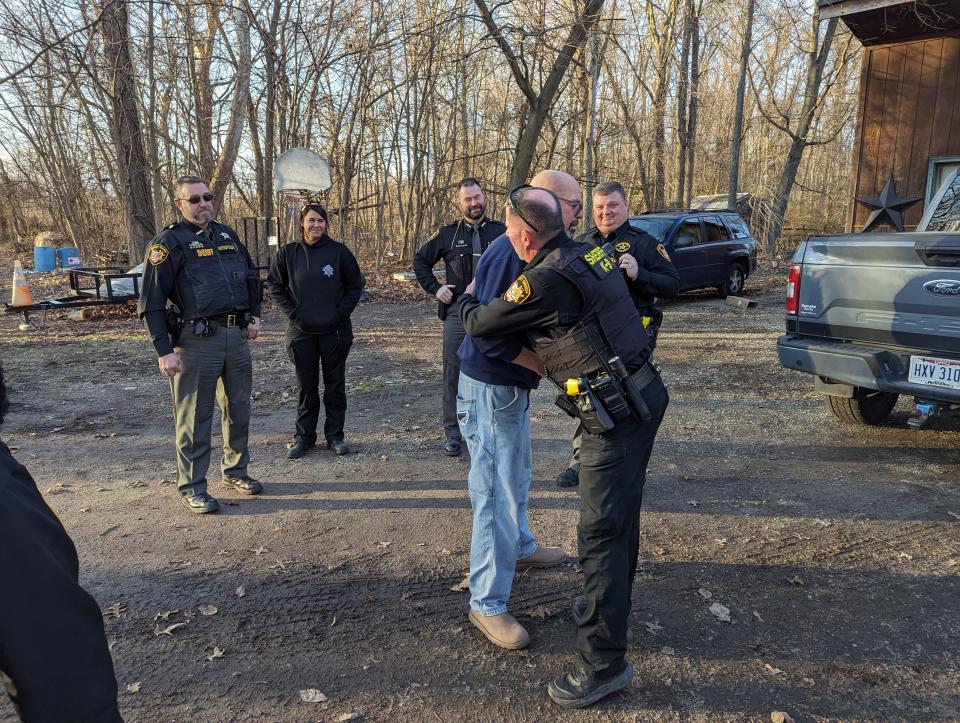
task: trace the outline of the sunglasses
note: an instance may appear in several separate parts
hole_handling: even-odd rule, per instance
[[[521,184],[508,192],[507,197],[507,202],[512,211],[518,215],[535,233],[540,233],[540,229],[528,220],[518,206],[519,197],[515,201],[515,196],[527,189],[532,188],[531,184]]]
[[[211,193],[207,193],[202,195],[195,195],[188,198],[182,198],[176,199],[186,201],[193,205],[199,204],[201,201],[210,202],[214,199],[214,195]]]

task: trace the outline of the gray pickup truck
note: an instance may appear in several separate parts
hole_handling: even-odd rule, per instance
[[[814,375],[815,390],[825,394],[829,408],[840,420],[853,424],[880,424],[888,417],[900,395],[913,396],[917,413],[908,421],[911,427],[920,427],[933,415],[960,406],[960,233],[866,233],[811,237],[801,243],[793,258],[789,273],[786,303],[786,334],[778,338],[777,351],[782,367]]]

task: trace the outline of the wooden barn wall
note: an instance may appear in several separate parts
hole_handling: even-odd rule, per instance
[[[852,195],[848,212],[848,231],[860,231],[872,209],[854,201],[854,196],[878,196],[891,172],[896,180],[896,191],[899,196],[925,197],[929,159],[944,156],[960,156],[960,34],[955,33],[936,37],[864,48],[857,127],[854,150]],[[913,230],[921,219],[924,205],[922,200],[904,213],[904,223],[907,230]]]

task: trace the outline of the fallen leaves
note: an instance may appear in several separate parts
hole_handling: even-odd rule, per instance
[[[257,556],[262,555],[270,551],[269,549],[262,546],[258,547],[249,551],[252,552]]]
[[[469,577],[466,577],[458,583],[449,588],[452,591],[457,592],[461,592],[469,590]]]
[[[212,605],[200,605],[198,609],[202,616],[212,616],[218,614],[218,608]]]
[[[798,587],[804,587],[805,585],[804,580],[797,575],[794,576],[786,580],[791,586]]]
[[[771,723],[795,723],[794,720],[788,713],[780,711],[775,711],[770,713]]]
[[[776,667],[768,663],[764,663],[764,667],[767,673],[774,676],[783,674],[784,672],[783,670]]]
[[[209,655],[205,658],[210,662],[211,662],[224,656],[225,650],[217,646],[215,646],[213,652]]]
[[[179,612],[179,610],[170,610],[156,613],[153,619],[154,621],[161,620],[165,621],[169,619],[170,615]]]
[[[141,684],[140,680],[130,684],[125,687],[128,693],[134,694],[139,692],[141,688]]]
[[[246,590],[245,586],[241,585],[235,591],[235,593],[236,597],[241,598],[245,596],[246,594]]]
[[[700,587],[697,592],[703,599],[707,600],[711,599],[713,595],[711,591],[705,588]]]
[[[187,625],[187,623],[180,622],[178,623],[174,623],[161,630],[158,625],[155,628],[154,633],[156,637],[163,635],[173,636],[173,632],[178,629]]]
[[[359,720],[360,716],[357,712],[351,712],[349,713],[345,713],[341,715],[336,719],[337,723],[346,723],[349,721]]]
[[[553,612],[549,609],[541,606],[529,612],[528,616],[532,618],[536,618],[542,620],[552,616]]]
[[[300,698],[303,702],[310,703],[322,703],[327,701],[328,697],[320,691],[316,689],[303,689],[299,691]]]
[[[765,622],[761,616],[761,615],[758,610],[754,610],[752,613],[755,618],[761,623]]]
[[[122,602],[118,602],[106,608],[104,612],[104,616],[111,616],[115,619],[121,617],[122,613],[126,611],[126,606]]]
[[[644,623],[644,624],[648,632],[653,635],[656,635],[657,632],[663,630],[663,626],[661,626],[657,620],[652,622],[648,621]]]
[[[731,622],[730,609],[718,602],[714,602],[710,607],[709,610],[720,622]]]

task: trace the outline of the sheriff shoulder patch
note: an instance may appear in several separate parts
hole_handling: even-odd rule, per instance
[[[153,243],[148,250],[148,260],[151,265],[156,266],[164,262],[169,256],[169,250],[165,245],[158,243]]]
[[[525,275],[521,275],[515,280],[502,296],[503,300],[513,303],[521,304],[530,298],[532,292],[529,282]]]
[[[614,246],[615,251],[619,253],[624,253],[630,250],[630,244],[627,242],[619,242]]]
[[[671,261],[671,259],[663,244],[658,244],[657,249],[658,253],[667,261]]]

